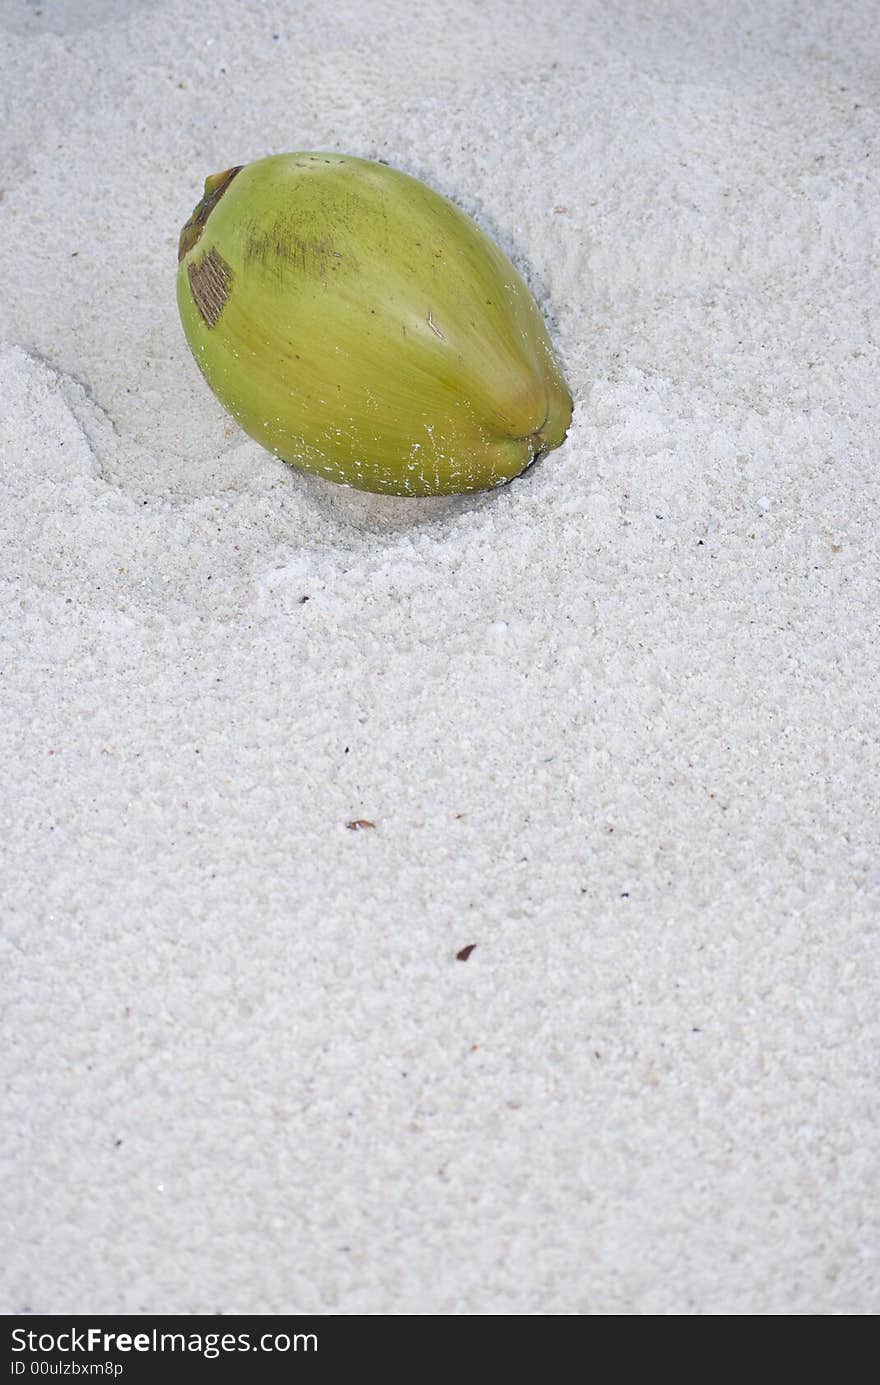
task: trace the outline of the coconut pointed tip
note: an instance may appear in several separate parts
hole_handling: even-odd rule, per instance
[[[203,196],[182,229],[179,239],[178,250],[178,264],[199,240],[212,210],[223,195],[236,175],[240,172],[243,166],[239,165],[227,169],[219,173],[210,175],[205,179]]]

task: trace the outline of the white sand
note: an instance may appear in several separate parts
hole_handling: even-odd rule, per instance
[[[880,1310],[878,636],[878,202],[877,3],[839,0],[648,3],[367,2],[2,0],[0,356],[3,844],[4,1310],[360,1314],[867,1314]],[[501,493],[444,502],[383,501],[297,476],[231,426],[192,363],[175,312],[176,238],[208,172],[291,147],[385,157],[459,200],[517,257],[547,313],[578,405],[568,444]]]

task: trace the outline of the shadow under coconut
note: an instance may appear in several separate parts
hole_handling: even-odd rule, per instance
[[[330,481],[285,465],[284,469],[291,483],[300,486],[302,495],[316,512],[338,524],[371,534],[393,534],[434,527],[467,514],[480,511],[506,486],[492,490],[436,497],[400,497],[369,492]]]

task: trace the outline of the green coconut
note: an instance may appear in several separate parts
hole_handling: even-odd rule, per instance
[[[538,307],[513,264],[461,209],[419,181],[384,164],[336,154],[295,153],[270,157],[208,177],[202,199],[180,235],[177,297],[186,339],[210,387],[243,429],[277,456],[301,469],[353,487],[404,496],[438,495],[483,490],[507,482],[566,437],[573,405]]]

